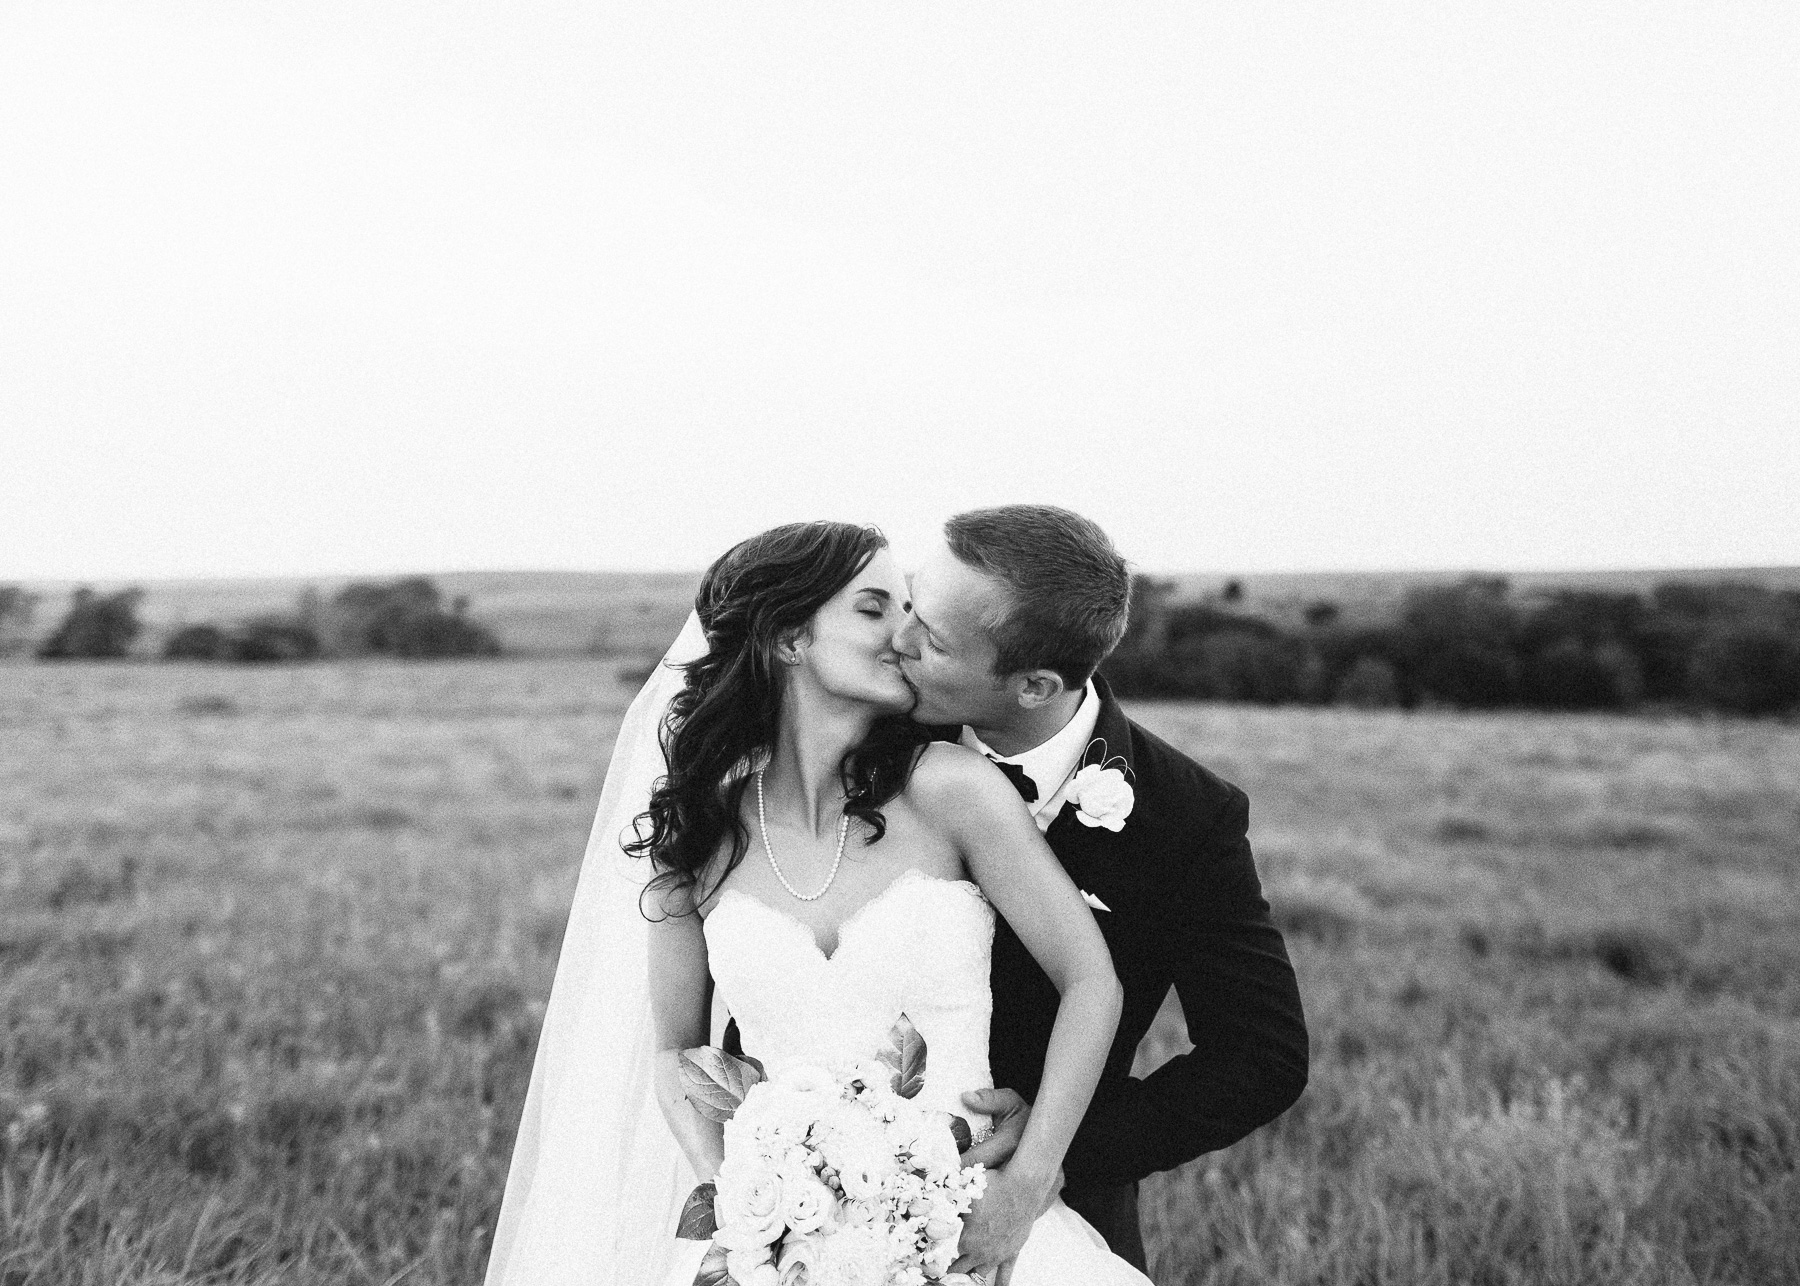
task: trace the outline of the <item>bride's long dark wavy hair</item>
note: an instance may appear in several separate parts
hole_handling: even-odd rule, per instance
[[[849,583],[888,542],[876,528],[822,521],[776,527],[739,543],[714,562],[703,578],[694,604],[708,644],[707,654],[685,665],[686,683],[671,703],[661,738],[668,772],[658,783],[625,851],[653,861],[656,871],[645,892],[657,891],[664,906],[682,914],[698,906],[744,858],[751,838],[740,813],[752,766],[775,746],[784,684],[776,646],[785,637],[804,631],[817,611]],[[918,751],[930,734],[904,714],[879,717],[864,740],[847,752],[840,766],[848,815],[866,824],[865,844],[875,844],[886,832],[882,810],[905,786]],[[724,846],[729,856],[706,891],[698,888],[703,874]]]

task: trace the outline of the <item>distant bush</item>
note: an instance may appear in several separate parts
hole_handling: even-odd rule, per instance
[[[228,637],[225,629],[209,624],[197,624],[177,629],[165,639],[162,651],[163,659],[176,660],[217,661],[228,659]]]
[[[15,655],[29,649],[32,623],[37,597],[18,586],[0,585],[0,656]]]
[[[85,587],[75,590],[70,607],[54,632],[39,645],[36,655],[43,659],[115,659],[125,657],[143,628],[136,613],[144,592],[132,587],[104,595]]]
[[[1333,703],[1364,709],[1392,708],[1401,704],[1401,688],[1398,670],[1392,662],[1381,656],[1364,654],[1357,659],[1338,681],[1332,693]]]
[[[1524,660],[1521,686],[1524,703],[1535,708],[1554,710],[1598,710],[1630,708],[1641,698],[1644,687],[1641,664],[1625,647],[1613,641],[1591,646],[1574,637],[1562,637]]]
[[[440,589],[428,577],[407,577],[388,582],[355,582],[342,588],[328,603],[312,607],[319,620],[318,632],[324,649],[335,655],[381,654],[412,658],[497,655],[501,650],[499,640],[489,628],[467,616],[467,599],[457,598],[446,612]]]
[[[320,654],[319,641],[311,629],[294,618],[275,615],[253,618],[230,627],[205,624],[187,626],[174,632],[164,641],[162,653],[164,659],[248,663],[290,662],[312,659]]]
[[[264,616],[245,621],[229,633],[230,653],[225,659],[241,662],[287,662],[313,659],[320,654],[320,642],[312,629],[294,618],[279,616]]]
[[[1519,660],[1512,647],[1516,618],[1508,598],[1508,583],[1501,577],[1469,577],[1454,585],[1419,589],[1408,594],[1401,616],[1410,651],[1414,681],[1423,695],[1451,705],[1467,708],[1495,708],[1515,704],[1519,701]]]
[[[1251,630],[1232,628],[1209,633],[1198,640],[1199,663],[1206,695],[1216,699],[1272,705],[1315,699],[1315,692],[1309,665],[1310,649],[1297,640]]]
[[[1692,657],[1689,677],[1694,695],[1705,704],[1744,714],[1762,714],[1779,712],[1800,703],[1800,638],[1765,621],[1725,625],[1710,630],[1701,640]]]
[[[386,649],[396,656],[415,658],[498,655],[502,651],[497,637],[486,627],[457,613],[437,612],[406,617],[394,624],[385,637]]]

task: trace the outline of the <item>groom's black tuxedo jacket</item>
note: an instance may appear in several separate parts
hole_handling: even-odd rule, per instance
[[[1076,885],[1111,909],[1095,911],[1124,991],[1122,1018],[1095,1096],[1063,1164],[1071,1186],[1128,1183],[1231,1144],[1277,1116],[1296,1100],[1307,1080],[1308,1040],[1294,972],[1261,890],[1247,837],[1248,801],[1244,793],[1128,719],[1103,680],[1095,679],[1102,710],[1084,763],[1123,758],[1135,795],[1134,807],[1118,833],[1079,822],[1074,805],[1065,805],[1045,837]],[[992,964],[993,1013],[989,1054],[995,1083],[1035,1100],[1060,996],[1004,919],[996,927]],[[1172,986],[1177,990],[1193,1047],[1141,1080],[1130,1075],[1136,1049]]]

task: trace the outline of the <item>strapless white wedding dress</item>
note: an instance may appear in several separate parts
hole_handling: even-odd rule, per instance
[[[827,958],[807,925],[749,895],[727,889],[703,926],[715,983],[738,1024],[743,1048],[773,1073],[792,1064],[833,1065],[870,1055],[883,1044],[897,1017],[904,1012],[927,1043],[926,1075],[916,1103],[970,1117],[960,1100],[964,1091],[992,1087],[987,1048],[992,1003],[989,974],[995,912],[974,883],[939,879],[910,869],[843,923],[836,951]],[[1058,1200],[1035,1224],[1014,1268],[1013,1286],[1148,1286],[1149,1280],[1111,1252],[1091,1225]],[[707,1246],[696,1241],[677,1257],[664,1286],[691,1286]]]

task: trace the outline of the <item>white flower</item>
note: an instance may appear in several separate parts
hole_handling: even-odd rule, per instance
[[[821,1143],[821,1150],[827,1162],[837,1173],[839,1183],[846,1196],[855,1199],[871,1198],[878,1194],[883,1177],[897,1169],[894,1153],[883,1126],[864,1106],[854,1102],[843,1104],[828,1117],[829,1128]]]
[[[987,1173],[985,1165],[979,1164],[963,1169],[963,1183],[959,1208],[966,1211],[971,1204],[984,1196],[987,1184]]]
[[[931,1276],[942,1278],[948,1271],[950,1266],[958,1256],[958,1247],[961,1225],[959,1220],[952,1235],[940,1238],[934,1237],[931,1245],[924,1255],[924,1267]]]
[[[836,1198],[825,1185],[810,1177],[803,1179],[789,1179],[784,1184],[781,1214],[782,1220],[793,1233],[804,1235],[817,1231],[827,1222],[836,1205]]]
[[[880,1222],[881,1216],[873,1201],[859,1199],[847,1201],[841,1207],[840,1216],[845,1227],[870,1227]]]
[[[905,1123],[900,1132],[904,1138],[904,1149],[911,1157],[914,1168],[924,1171],[929,1178],[939,1180],[957,1173],[960,1168],[960,1157],[947,1118],[941,1114],[927,1115],[919,1114]]]
[[[1079,769],[1068,788],[1069,799],[1077,806],[1077,817],[1080,822],[1091,827],[1103,827],[1116,833],[1121,830],[1135,803],[1134,790],[1120,769],[1091,764]]]
[[[934,1203],[925,1227],[926,1236],[933,1242],[949,1241],[953,1246],[959,1238],[963,1223],[953,1199]]]
[[[819,1253],[816,1281],[834,1286],[884,1286],[892,1263],[888,1237],[881,1227],[854,1227],[842,1229],[817,1241]]]
[[[779,1172],[767,1158],[755,1155],[730,1155],[730,1149],[718,1173],[716,1204],[719,1226],[717,1241],[729,1250],[751,1251],[758,1247],[767,1247],[782,1231],[783,1188]]]
[[[861,1060],[852,1065],[844,1079],[847,1084],[860,1084],[865,1087],[864,1092],[881,1095],[892,1090],[895,1074],[891,1067],[877,1059],[870,1058]]]
[[[790,1235],[783,1244],[776,1262],[779,1273],[779,1286],[823,1286],[818,1268],[819,1254],[819,1239],[815,1237],[798,1237]]]
[[[779,1286],[779,1273],[770,1258],[770,1248],[765,1245],[753,1250],[728,1250],[726,1258],[729,1275],[741,1286]]]

